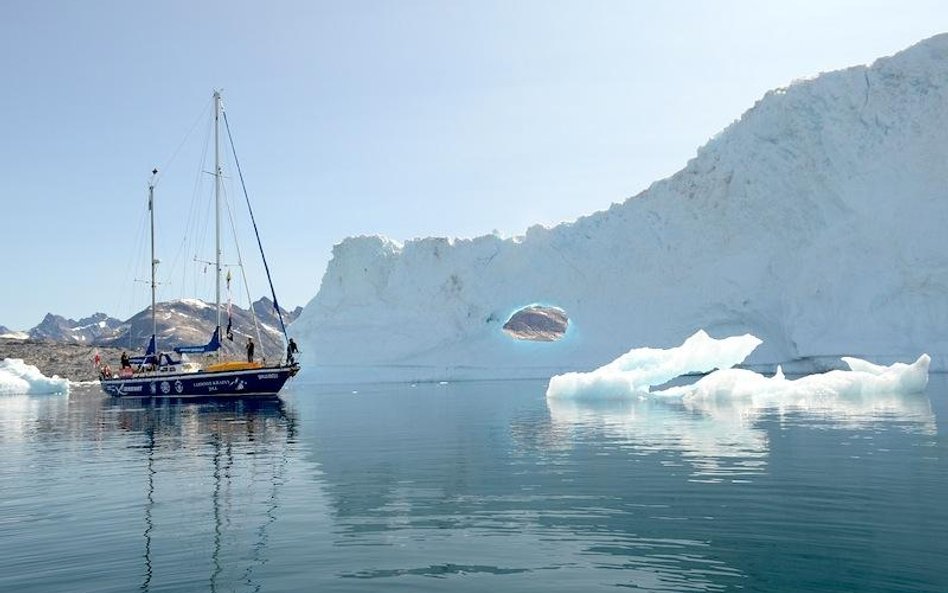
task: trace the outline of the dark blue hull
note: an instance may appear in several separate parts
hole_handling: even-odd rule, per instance
[[[181,373],[144,373],[125,378],[118,377],[100,380],[100,385],[104,392],[115,397],[199,398],[273,396],[277,394],[289,378],[295,375],[300,368],[296,365],[291,366],[267,367],[255,369]]]

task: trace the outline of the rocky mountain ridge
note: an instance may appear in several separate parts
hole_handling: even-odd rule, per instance
[[[90,381],[98,378],[98,372],[92,363],[97,352],[104,362],[116,368],[122,351],[142,352],[152,334],[150,306],[124,322],[100,312],[76,321],[50,313],[35,327],[26,332],[15,332],[0,325],[0,359],[17,358],[37,367],[46,376],[56,375],[75,381]],[[159,348],[167,349],[177,345],[207,343],[218,321],[214,305],[194,298],[158,303],[156,311]],[[283,355],[283,341],[272,299],[263,297],[251,305],[257,317],[261,337],[255,355],[273,360]],[[234,340],[222,336],[224,356],[243,356],[247,336],[257,337],[249,309],[231,306],[231,328]],[[287,326],[302,312],[302,306],[290,311],[281,309]],[[225,310],[222,314],[222,333],[226,331],[227,315]]]
[[[0,325],[0,335],[27,337],[30,342],[40,343],[73,344],[133,351],[144,349],[152,333],[150,306],[124,321],[114,318],[100,312],[78,320],[69,319],[49,312],[38,325],[24,332],[15,332]],[[207,343],[217,323],[217,315],[213,304],[196,299],[182,299],[157,304],[156,313],[159,346],[168,348],[179,345]],[[251,304],[256,316],[261,338],[257,352],[273,357],[282,354],[283,344],[280,323],[271,299],[264,297]],[[243,350],[247,337],[257,337],[250,310],[232,304],[230,311],[231,341],[226,338],[228,319],[227,309],[222,310],[221,323],[225,353],[236,353]],[[294,321],[302,311],[301,306],[291,311],[281,310],[285,325]]]
[[[71,342],[93,344],[98,338],[109,336],[122,324],[121,320],[109,316],[104,313],[96,313],[91,316],[77,320],[69,319],[52,313],[48,313],[41,322],[27,332],[30,339],[41,341]]]

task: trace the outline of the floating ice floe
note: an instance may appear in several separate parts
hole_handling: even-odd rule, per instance
[[[930,357],[923,353],[913,364],[897,363],[890,366],[877,365],[857,358],[842,357],[851,370],[839,370],[805,376],[795,380],[786,379],[779,367],[773,378],[748,370],[731,368],[743,361],[762,341],[749,334],[717,340],[699,331],[678,347],[665,350],[648,348],[634,349],[612,362],[590,373],[569,373],[552,377],[547,390],[547,398],[601,399],[642,395],[682,397],[688,399],[723,397],[731,398],[767,396],[777,398],[793,396],[846,396],[889,393],[922,393],[927,386]],[[693,384],[652,392],[652,388],[666,383],[682,375],[713,371]]]
[[[23,360],[7,358],[0,362],[0,395],[21,394],[45,394],[68,393],[69,389],[69,381],[57,376],[47,377],[42,374],[37,367],[27,364]]]
[[[734,398],[767,396],[777,399],[793,396],[820,397],[849,397],[862,395],[922,393],[927,386],[930,357],[923,353],[913,364],[897,363],[890,366],[880,366],[857,358],[842,357],[851,370],[837,370],[804,376],[794,380],[785,378],[779,367],[772,378],[745,369],[726,369],[713,372],[692,385],[672,388],[654,393],[662,395],[680,395],[687,398],[708,398],[723,397]]]
[[[715,369],[728,368],[741,363],[762,341],[750,334],[718,340],[710,337],[705,331],[699,330],[678,347],[668,349],[640,348],[633,349],[610,363],[592,372],[572,372],[552,377],[547,390],[547,398],[599,398],[624,397],[630,394],[647,393],[652,386],[661,385],[682,375],[708,372]]]

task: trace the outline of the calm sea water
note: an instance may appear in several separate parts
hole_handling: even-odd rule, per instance
[[[326,388],[295,382],[280,401],[200,404],[107,399],[91,388],[63,396],[0,397],[0,592],[340,591],[615,591],[617,586],[646,591],[948,592],[948,438],[948,378],[933,374],[927,395],[798,401],[781,409],[756,407],[752,400],[705,407],[640,401],[597,405],[547,404],[544,381]]]

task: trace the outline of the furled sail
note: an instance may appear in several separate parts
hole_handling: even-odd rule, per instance
[[[145,355],[141,356],[132,357],[128,360],[132,365],[141,366],[154,364],[158,361],[155,355],[157,350],[156,343],[156,336],[152,335],[146,349]]]
[[[179,354],[195,354],[215,352],[220,349],[221,345],[219,334],[221,329],[217,327],[208,343],[204,345],[196,345],[175,347],[174,351]]]

